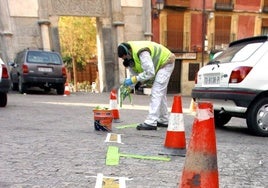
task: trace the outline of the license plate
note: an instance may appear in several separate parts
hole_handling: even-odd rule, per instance
[[[221,83],[220,82],[220,76],[218,75],[207,75],[209,76],[205,76],[204,79],[204,84],[207,85],[213,85]]]
[[[43,72],[52,72],[52,68],[44,67],[40,67],[39,66],[38,71]]]

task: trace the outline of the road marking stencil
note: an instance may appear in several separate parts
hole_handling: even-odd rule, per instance
[[[126,180],[132,180],[131,178],[123,177],[113,177],[105,176],[101,173],[98,173],[97,176],[96,185],[95,183],[95,188],[126,188]]]
[[[121,135],[119,134],[111,133],[107,133],[106,139],[105,142],[114,142],[118,143],[123,144],[121,140]]]

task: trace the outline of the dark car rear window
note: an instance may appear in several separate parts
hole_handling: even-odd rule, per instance
[[[30,63],[53,64],[62,64],[60,56],[56,53],[46,52],[33,51],[29,51],[27,55],[27,62]]]

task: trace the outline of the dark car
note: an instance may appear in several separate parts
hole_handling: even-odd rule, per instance
[[[56,52],[40,50],[32,50],[28,49],[23,51],[22,51],[17,54],[14,62],[10,63],[11,69],[10,73],[12,84],[11,82],[11,86],[13,90],[17,90],[21,93],[25,93],[31,87],[38,87],[42,89],[46,92],[50,92],[51,88],[56,89],[58,95],[64,94],[64,91],[66,79],[66,69],[64,65],[60,54]]]
[[[7,104],[7,94],[9,90],[10,86],[10,79],[7,67],[4,62],[3,62],[1,58],[0,59],[0,107],[5,107]]]

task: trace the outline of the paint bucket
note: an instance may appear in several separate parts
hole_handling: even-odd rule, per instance
[[[112,110],[93,110],[94,114],[94,126],[96,131],[110,131],[112,130],[112,126],[113,116]]]

